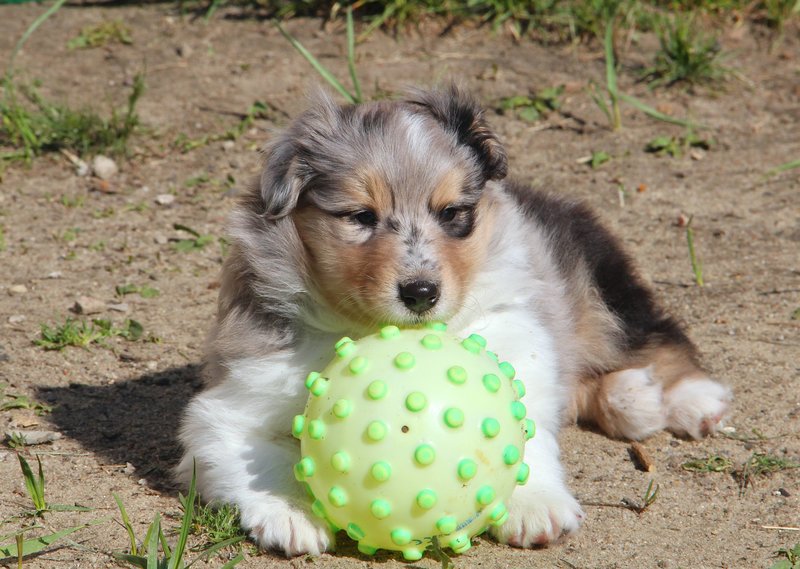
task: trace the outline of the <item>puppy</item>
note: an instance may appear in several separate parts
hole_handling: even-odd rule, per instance
[[[525,548],[548,543],[577,529],[585,515],[565,484],[556,436],[562,423],[578,420],[594,424],[611,437],[642,439],[665,428],[678,435],[696,438],[715,432],[732,399],[729,389],[709,378],[699,364],[696,349],[678,323],[662,311],[618,242],[586,207],[564,197],[540,193],[506,179],[507,155],[474,100],[454,86],[438,91],[413,93],[404,100],[340,106],[322,94],[269,148],[259,184],[242,197],[230,220],[231,249],[223,267],[217,319],[208,341],[205,389],[190,402],[179,434],[186,452],[176,471],[187,482],[195,464],[199,492],[207,501],[237,505],[243,526],[260,546],[292,556],[326,551],[335,545],[328,525],[311,514],[310,501],[292,475],[300,450],[290,431],[292,417],[303,410],[307,394],[303,380],[309,371],[323,368],[338,337],[368,335],[382,325],[414,326],[432,320],[449,322],[451,332],[480,332],[515,368],[527,386],[526,407],[538,430],[524,451],[533,473],[527,485],[517,488],[510,501],[508,522],[492,530],[499,542]]]

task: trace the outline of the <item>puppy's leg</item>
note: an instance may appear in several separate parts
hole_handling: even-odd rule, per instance
[[[530,465],[531,471],[527,484],[516,488],[509,502],[509,518],[502,526],[491,529],[497,541],[517,547],[528,548],[538,545],[545,545],[558,539],[561,535],[572,533],[578,529],[584,518],[583,511],[564,483],[564,474],[559,458],[559,449],[555,436],[547,430],[538,428],[535,437],[525,445],[525,461]]]
[[[713,380],[695,363],[694,348],[687,342],[666,343],[657,347],[647,347],[632,354],[630,361],[631,367],[582,381],[578,391],[579,417],[595,423],[610,436],[638,440],[643,439],[664,428],[680,436],[698,438],[714,433],[720,426],[733,397],[729,388]]]
[[[188,406],[181,434],[186,453],[177,470],[178,475],[185,483],[191,478],[192,466],[196,465],[198,492],[204,500],[213,503],[229,503],[239,507],[242,525],[262,548],[281,551],[289,557],[308,553],[317,555],[333,546],[333,537],[326,523],[313,515],[301,486],[293,477],[293,466],[299,458],[297,443],[290,435],[291,416],[302,411],[302,381],[296,380],[300,385],[299,395],[287,393],[291,376],[281,364],[263,362],[261,366],[239,366],[239,373],[250,377],[249,385],[230,377],[222,383],[199,394]],[[237,364],[233,364],[232,375],[237,373]],[[274,381],[266,380],[274,375]]]
[[[501,353],[503,359],[508,359],[516,368],[516,377],[526,385],[526,393],[522,399],[528,415],[536,424],[536,435],[525,445],[525,461],[530,467],[530,476],[526,484],[516,488],[509,502],[509,519],[501,526],[491,530],[499,542],[526,548],[549,543],[578,529],[584,518],[583,510],[566,486],[556,434],[561,423],[561,415],[569,388],[559,374],[560,367],[550,334],[534,318],[522,318],[513,309],[496,316],[488,323],[474,325]]]

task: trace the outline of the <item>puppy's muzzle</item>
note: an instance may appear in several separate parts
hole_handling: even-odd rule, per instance
[[[430,309],[435,305],[439,298],[439,287],[436,283],[429,281],[413,281],[399,285],[399,296],[401,300],[408,309],[419,314],[423,313]]]

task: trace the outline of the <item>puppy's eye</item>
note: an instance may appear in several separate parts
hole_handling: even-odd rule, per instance
[[[373,211],[365,210],[354,213],[350,215],[350,220],[353,222],[365,227],[373,228],[377,225],[378,221],[377,215]]]
[[[447,234],[456,238],[464,238],[469,236],[472,232],[475,222],[475,207],[470,205],[452,205],[441,210],[436,213],[437,220]]]
[[[448,223],[453,221],[459,212],[459,208],[453,207],[447,207],[439,212],[438,217],[439,221],[443,223]]]

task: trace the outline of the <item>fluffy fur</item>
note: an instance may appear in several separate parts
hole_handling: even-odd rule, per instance
[[[494,532],[499,541],[523,548],[545,544],[577,529],[585,515],[565,484],[556,436],[564,421],[592,422],[611,436],[640,439],[666,427],[681,436],[698,437],[714,432],[728,407],[730,390],[709,378],[698,364],[695,348],[677,322],[662,311],[618,243],[586,207],[567,198],[541,193],[506,180],[506,153],[474,100],[453,86],[442,91],[416,92],[402,100],[341,107],[323,95],[268,148],[260,183],[242,198],[230,222],[231,250],[224,264],[217,319],[207,346],[207,387],[188,404],[180,435],[186,453],[176,471],[183,480],[190,478],[194,462],[200,494],[210,502],[235,504],[241,511],[242,523],[259,545],[291,555],[326,551],[334,545],[328,526],[310,514],[310,503],[291,473],[300,451],[290,432],[291,417],[302,411],[306,397],[303,380],[307,372],[326,365],[333,341],[346,334],[354,337],[374,331],[381,324],[413,325],[432,319],[450,322],[450,330],[479,332],[512,363],[528,386],[525,403],[538,431],[524,449],[534,475],[511,497],[509,521]]]

